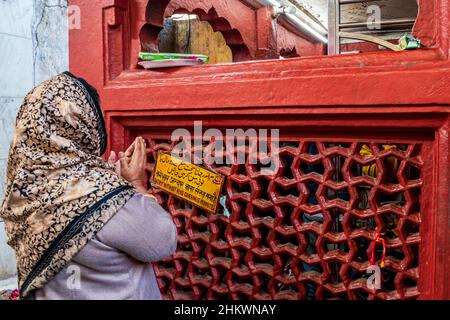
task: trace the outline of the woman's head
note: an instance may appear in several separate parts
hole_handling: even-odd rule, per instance
[[[16,125],[16,132],[13,143],[12,148],[20,148],[20,155],[31,155],[36,152],[65,155],[69,157],[74,154],[85,159],[92,156],[101,156],[106,150],[106,132],[97,91],[84,80],[76,77],[68,71],[41,84],[35,88],[27,95],[18,115]]]

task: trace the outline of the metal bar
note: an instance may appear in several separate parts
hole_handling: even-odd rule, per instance
[[[380,22],[381,27],[386,27],[404,25],[414,25],[415,21],[415,19],[391,19],[389,20],[385,20]],[[344,23],[339,25],[340,30],[341,29],[348,28],[358,28],[367,27],[367,22],[354,22],[350,23]]]
[[[350,28],[342,29],[341,31],[357,33],[363,34],[382,35],[401,33],[402,35],[407,34],[411,32],[411,28],[401,28],[395,27],[397,28],[392,27],[394,28],[386,28],[378,30],[372,30],[357,28]]]
[[[305,32],[310,35],[314,38],[324,43],[328,43],[327,34],[327,30],[318,30],[318,28],[314,26],[314,23],[317,23],[319,27],[324,28],[322,24],[318,23],[310,17],[306,16],[307,17],[306,21],[305,18],[301,19],[298,14],[292,14],[287,12],[283,12],[281,16],[284,16],[288,22],[301,32]],[[257,0],[258,3],[265,6],[271,6],[275,8],[282,8],[283,4],[276,0]]]
[[[256,1],[263,5],[267,6],[271,6],[276,7],[278,8],[282,6],[282,4],[275,0],[258,0]]]
[[[350,4],[363,3],[379,1],[381,0],[340,0],[339,4],[340,3],[341,5]]]
[[[340,40],[339,36],[340,12],[340,7],[339,0],[328,0],[329,21],[328,34],[328,55],[336,55],[340,53]]]
[[[328,41],[326,34],[324,35],[319,32],[312,27],[312,26],[305,22],[300,19],[296,15],[288,13],[285,16],[291,24],[295,26],[298,30],[302,30],[314,38],[324,43],[327,43]]]

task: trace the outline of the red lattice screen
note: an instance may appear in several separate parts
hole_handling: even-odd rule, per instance
[[[422,144],[388,144],[358,142],[346,143],[328,143],[317,141],[283,141],[280,147],[281,164],[275,176],[259,175],[260,166],[250,164],[222,166],[211,168],[227,177],[223,193],[226,199],[216,215],[209,214],[159,190],[152,190],[164,207],[171,213],[178,228],[179,236],[178,250],[173,257],[154,265],[159,285],[166,299],[404,299],[419,298],[418,284],[419,272],[418,263],[420,236],[422,175]],[[376,230],[380,230],[387,246],[385,266],[382,270],[382,289],[375,291],[368,289],[366,269],[370,266],[371,244],[376,238]],[[150,143],[148,172],[151,174],[158,150],[171,150],[171,141],[148,139]],[[381,262],[382,246],[376,246],[377,265]]]

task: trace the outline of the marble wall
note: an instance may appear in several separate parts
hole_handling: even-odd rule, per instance
[[[0,201],[2,201],[5,187],[5,174],[9,146],[14,130],[14,124],[17,111],[26,93],[36,85],[54,75],[66,70],[68,66],[68,34],[67,11],[67,0],[0,0],[0,7]],[[14,253],[6,243],[6,237],[3,223],[0,219],[0,289],[17,287],[15,276],[16,270]]]

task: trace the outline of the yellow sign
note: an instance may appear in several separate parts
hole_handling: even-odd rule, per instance
[[[152,184],[156,187],[161,189],[173,195],[189,202],[200,208],[212,213],[216,212],[219,201],[224,178],[220,175],[204,168],[187,162],[181,159],[174,157],[169,152],[161,152],[158,155],[156,164],[152,179]]]

